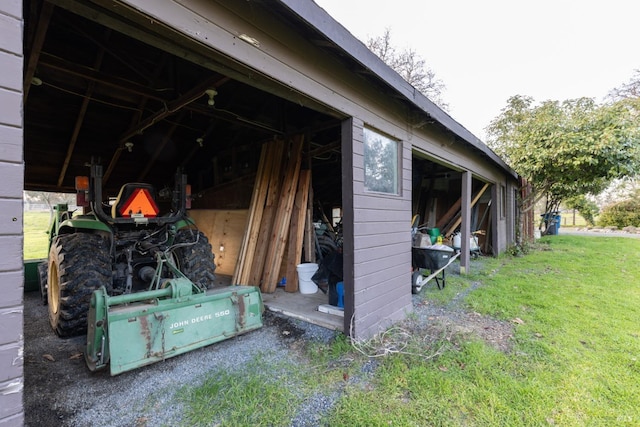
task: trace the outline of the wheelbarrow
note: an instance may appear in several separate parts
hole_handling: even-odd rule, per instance
[[[446,267],[452,263],[461,253],[454,253],[453,249],[444,245],[434,245],[430,247],[412,247],[412,293],[415,294],[419,293],[423,286],[431,280],[435,278],[438,289],[444,289],[446,282]],[[430,275],[425,277],[423,273],[424,270],[430,270]]]

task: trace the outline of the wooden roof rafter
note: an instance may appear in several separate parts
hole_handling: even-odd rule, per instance
[[[42,50],[53,11],[54,7],[51,3],[44,2],[38,19],[37,27],[27,63],[26,67],[25,67],[23,104],[26,104],[29,92],[38,62],[40,54]]]
[[[164,102],[165,98],[157,94],[157,91],[146,86],[118,77],[108,76],[90,67],[83,66],[43,52],[38,65],[47,68],[60,71],[73,76],[79,77],[86,80],[96,82],[112,88],[159,101]]]
[[[73,131],[70,139],[63,165],[58,177],[57,186],[61,187],[66,174],[67,169],[71,160],[79,134],[83,124],[85,116],[95,88],[95,81],[90,81],[84,95],[82,103],[76,119]],[[98,52],[93,67],[96,71],[100,70],[104,58],[105,50],[101,48]],[[106,29],[104,33],[105,41],[109,39],[111,33],[111,29]]]
[[[132,128],[141,121],[142,114],[149,100],[148,96],[142,96],[137,105],[137,109],[133,113],[129,124],[129,128]],[[113,155],[106,172],[109,173],[104,175],[103,180],[104,184],[111,174],[113,168],[119,159],[125,142],[119,141],[118,148]],[[167,62],[167,54],[165,53],[162,57],[161,63],[156,68],[152,77],[151,83],[154,83],[160,75]]]
[[[170,140],[178,127],[180,123],[183,119],[185,114],[185,110],[181,110],[180,113],[175,121],[165,134],[153,153],[151,159],[147,163],[143,171],[138,175],[137,180],[139,182],[143,182],[145,178]]]
[[[126,149],[125,145],[128,140],[134,136],[142,133],[147,129],[165,118],[177,112],[192,102],[205,95],[205,90],[212,88],[216,88],[227,82],[230,78],[216,75],[205,80],[187,92],[182,96],[166,104],[165,102],[165,108],[155,112],[126,131],[118,138],[118,146],[103,176],[103,182],[107,182],[118,160],[123,149]]]
[[[144,67],[138,63],[137,59],[128,54],[126,58],[123,57],[124,52],[117,52],[110,44],[105,41],[101,40],[79,27],[76,23],[64,18],[60,20],[69,28],[72,28],[74,32],[78,34],[93,43],[98,48],[106,53],[135,74],[148,84],[150,82],[149,71],[140,69]]]

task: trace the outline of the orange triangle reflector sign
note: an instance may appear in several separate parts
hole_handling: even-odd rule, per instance
[[[159,209],[149,191],[143,188],[136,188],[120,209],[120,214],[124,217],[132,217],[130,216],[139,217],[155,217],[159,214]]]

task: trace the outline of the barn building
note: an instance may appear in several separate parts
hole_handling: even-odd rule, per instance
[[[411,273],[411,222],[416,213],[427,228],[441,230],[446,240],[456,231],[461,235],[460,271],[469,272],[472,233],[478,231],[480,249],[489,256],[502,252],[515,241],[517,175],[479,139],[405,81],[311,0],[89,0],[9,0],[0,3],[0,160],[2,223],[0,233],[4,256],[0,262],[0,425],[22,425],[23,345],[23,190],[73,192],[75,176],[88,175],[86,164],[97,158],[104,167],[105,194],[128,182],[145,181],[162,189],[180,168],[188,175],[193,195],[193,216],[212,244],[220,276],[241,284],[260,285],[269,307],[362,338],[370,337],[412,312]],[[325,227],[340,227],[344,297],[343,316],[314,310],[323,294],[301,295],[297,290],[291,267],[301,260],[318,262],[315,240]],[[247,230],[266,228],[268,214],[277,240],[296,243],[247,251]],[[241,263],[248,259],[282,265],[267,276],[244,271]],[[280,173],[265,175],[261,165],[276,145],[282,147]],[[272,176],[279,176],[288,192],[269,194]],[[257,218],[256,198],[265,197]],[[296,207],[296,193],[303,194],[303,204]],[[286,286],[276,286],[286,275],[289,279]],[[291,301],[280,307],[277,302],[290,297]]]

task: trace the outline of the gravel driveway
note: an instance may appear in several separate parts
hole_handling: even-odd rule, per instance
[[[289,362],[291,367],[299,364],[300,355],[295,344],[301,340],[329,342],[335,337],[335,332],[321,327],[265,313],[265,326],[258,330],[152,365],[111,377],[107,371],[91,373],[85,365],[83,354],[86,336],[63,339],[56,336],[47,322],[47,307],[42,305],[37,292],[25,293],[24,313],[25,323],[25,352],[24,356],[25,388],[24,393],[25,425],[33,427],[60,426],[180,426],[184,409],[176,394],[184,385],[199,385],[208,371],[223,369],[228,372],[240,370],[258,356],[262,362]],[[291,424],[299,426],[310,425],[304,421],[316,419],[331,407],[331,399],[319,396],[299,409],[299,416]]]
[[[209,373],[221,370],[228,372],[242,372],[244,367],[256,360],[263,366],[274,366],[274,372],[267,374],[275,378],[282,377],[281,366],[299,366],[308,362],[301,351],[306,343],[318,342],[329,343],[335,338],[337,332],[266,311],[262,328],[201,349],[113,377],[106,371],[91,373],[85,365],[83,354],[86,336],[64,339],[57,337],[48,324],[46,307],[41,304],[38,292],[25,293],[24,316],[25,349],[24,358],[25,386],[24,393],[25,425],[30,427],[65,426],[132,426],[139,427],[184,425],[183,415],[185,408],[176,394],[183,386],[198,386]],[[430,303],[420,295],[412,295],[415,314],[400,326],[409,331],[418,331],[420,337],[464,336],[475,335],[500,351],[510,352],[514,326],[508,322],[496,320],[464,309],[464,298],[483,284],[475,283],[444,306]],[[371,359],[361,367],[361,373],[326,391],[317,391],[300,405],[290,425],[294,427],[319,426],[319,421],[341,397],[345,385],[365,381],[374,373],[377,359]],[[457,274],[451,265],[450,274]]]
[[[612,237],[616,237],[633,238],[640,239],[640,233],[630,233],[623,231],[612,231],[601,229],[594,229],[588,230],[588,229],[560,227],[559,232],[560,235],[572,235],[589,236]]]

